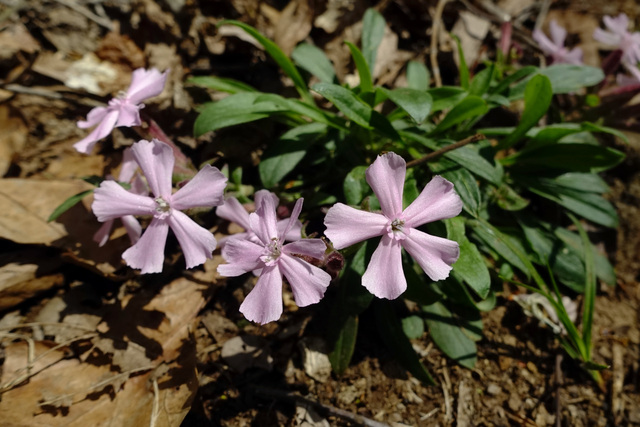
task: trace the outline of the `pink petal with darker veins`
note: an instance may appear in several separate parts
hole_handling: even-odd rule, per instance
[[[402,211],[403,203],[402,197],[406,172],[406,163],[403,158],[394,153],[390,152],[379,156],[366,171],[366,179],[379,201],[382,211],[389,219],[393,219],[399,215]]]
[[[453,265],[457,260],[459,256],[459,246],[457,242],[443,238],[433,236],[413,228],[411,233],[402,241],[402,245],[405,249],[421,267],[430,278],[435,281],[442,280],[448,277]]]
[[[169,226],[166,221],[154,218],[143,234],[138,242],[123,253],[122,257],[131,268],[141,269],[141,274],[154,273],[162,272],[164,257],[164,252]]]
[[[216,247],[216,240],[212,233],[199,225],[185,214],[177,210],[172,210],[171,214],[165,219],[177,238],[185,258],[187,268],[192,268],[203,263],[212,257],[212,253]]]
[[[287,224],[283,230],[279,230],[277,226],[277,221],[276,224],[276,229],[278,233],[278,236],[281,241],[284,241],[286,236],[295,225],[299,222],[298,219],[301,212],[302,207],[304,198],[299,198],[296,202],[292,211],[291,216],[287,219]]]
[[[222,255],[228,264],[222,264],[218,266],[217,270],[222,276],[233,277],[264,267],[264,263],[260,258],[264,253],[264,246],[245,239],[236,239],[232,238],[227,241],[222,251]]]
[[[286,255],[282,255],[279,261],[279,266],[280,270],[287,280],[291,287],[296,304],[300,307],[304,307],[319,302],[322,298],[331,281],[331,276],[323,270],[308,263],[299,258],[293,257]]]
[[[325,234],[331,241],[333,245],[336,249],[342,249],[367,239],[385,234],[389,219],[381,214],[358,210],[341,203],[337,203],[329,209],[325,217],[324,223],[327,228]]]
[[[164,88],[168,74],[168,70],[162,73],[158,70],[154,68],[147,70],[140,68],[132,72],[132,81],[127,91],[127,95],[126,99],[133,104],[138,104],[146,99],[154,97],[160,94]]]
[[[373,254],[365,272],[362,278],[362,285],[370,292],[379,298],[394,299],[401,295],[406,290],[407,285],[402,266],[402,261],[401,246],[399,242],[385,234]]]
[[[246,230],[250,230],[249,214],[241,203],[235,197],[230,197],[225,199],[224,203],[216,208],[216,215],[228,221],[236,223]]]
[[[79,152],[85,154],[90,154],[97,141],[109,135],[114,128],[118,119],[119,111],[109,111],[95,129],[94,129],[84,138],[73,145],[74,148]]]
[[[256,205],[256,212],[250,214],[250,224],[253,231],[264,244],[269,244],[273,238],[278,238],[276,211],[276,204],[270,194],[267,190],[261,190],[256,193],[256,200],[259,200]],[[262,192],[267,193],[262,195],[257,195]]]
[[[308,256],[314,258],[319,259],[323,259],[326,248],[326,244],[320,239],[303,239],[284,245],[281,252],[291,255],[295,254]]]
[[[128,191],[114,181],[108,180],[102,182],[99,188],[94,191],[94,200],[92,204],[92,210],[100,222],[104,222],[108,220],[118,218],[127,215],[153,215],[157,204],[150,197],[134,194]]]
[[[408,227],[416,227],[426,223],[457,216],[462,210],[462,201],[454,189],[454,184],[440,176],[434,176],[432,180],[427,184],[421,193],[402,213]]]
[[[126,215],[120,218],[126,230],[132,244],[134,244],[138,242],[142,233],[142,228],[139,222],[134,216],[130,215]]]
[[[151,141],[141,140],[132,146],[133,155],[145,176],[152,193],[157,197],[164,197],[166,202],[171,196],[172,185],[171,180],[175,160],[172,150],[167,144],[163,143],[156,139]]]
[[[196,207],[211,207],[219,205],[223,203],[223,198],[224,188],[226,187],[227,179],[218,169],[209,165],[205,165],[188,183],[171,196],[171,205],[173,209],[183,210]]]
[[[249,320],[261,324],[265,324],[279,319],[283,311],[282,294],[282,275],[277,265],[272,265],[264,268],[254,288],[246,297],[240,307],[240,312]]]

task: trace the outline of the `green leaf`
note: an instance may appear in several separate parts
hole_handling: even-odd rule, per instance
[[[458,242],[460,249],[460,255],[457,261],[453,265],[453,271],[457,273],[476,293],[482,299],[486,298],[490,291],[491,281],[488,269],[482,256],[475,245],[466,238],[465,231],[465,220],[461,217],[455,217],[444,221],[447,228],[447,238]]]
[[[307,104],[296,99],[285,98],[276,94],[265,94],[263,93],[255,99],[255,104],[261,104],[268,103],[276,106],[283,112],[289,112],[308,117],[313,121],[325,124],[341,130],[347,130],[345,126],[344,120],[333,115],[314,106]],[[259,105],[252,107],[258,109]]]
[[[293,51],[291,55],[292,58],[298,66],[315,76],[323,82],[328,83],[335,83],[336,77],[333,65],[322,49],[308,43],[300,43]]]
[[[332,327],[338,331],[330,342],[333,342],[333,350],[328,354],[333,371],[340,375],[347,369],[353,356],[354,351],[357,338],[358,326],[359,321],[357,315],[347,315],[342,318],[342,325]]]
[[[338,85],[323,83],[318,83],[311,88],[330,101],[343,113],[350,119],[357,124],[367,129],[375,129],[384,135],[394,140],[400,140],[400,137],[391,124],[386,118],[366,104],[351,91]]]
[[[264,36],[260,32],[250,25],[234,20],[223,20],[217,25],[233,25],[240,28],[253,37],[263,46],[265,50],[288,76],[292,79],[293,83],[303,100],[311,105],[315,104],[304,80],[293,63],[275,43]]]
[[[527,132],[530,129],[537,124],[540,119],[544,116],[549,108],[553,94],[550,82],[548,78],[542,75],[535,75],[527,84],[525,92],[525,107],[520,122],[514,131],[501,142],[498,147],[500,149],[507,149],[511,147],[521,139]]]
[[[426,92],[418,90],[406,88],[399,88],[392,90],[381,88],[381,89],[397,106],[401,108],[417,123],[422,123],[430,113],[432,104],[432,97]]]
[[[195,76],[187,79],[187,83],[194,85],[232,94],[243,92],[256,92],[256,89],[249,85],[234,79],[211,76]]]
[[[583,227],[577,219],[571,215],[568,215],[578,230],[582,241],[583,247],[586,248],[584,255],[586,270],[585,274],[586,278],[583,308],[582,331],[582,337],[586,354],[583,355],[583,360],[590,361],[591,357],[592,344],[591,340],[592,334],[593,318],[595,299],[597,288],[593,254],[590,248],[591,244],[586,232]]]
[[[529,205],[529,201],[520,196],[514,189],[505,183],[503,183],[499,187],[494,189],[493,195],[499,207],[505,210],[512,211],[518,211],[523,209]]]
[[[475,75],[469,87],[469,95],[483,96],[488,90],[493,79],[495,68],[495,66],[492,62],[489,66]]]
[[[489,90],[489,93],[496,94],[500,94],[512,84],[519,80],[528,76],[533,73],[537,72],[540,68],[533,66],[527,66],[518,70],[512,74],[505,78],[498,84],[493,88]]]
[[[537,74],[544,75],[549,78],[552,88],[552,93],[557,94],[574,93],[585,87],[593,86],[601,82],[605,77],[602,69],[594,67],[565,64],[557,64],[538,70]],[[527,81],[525,80],[510,88],[509,99],[518,99],[522,97],[526,87]]]
[[[477,361],[477,348],[475,342],[470,337],[465,334],[461,328],[458,320],[443,302],[437,302],[431,305],[421,307],[425,315],[425,320],[429,328],[430,335],[438,347],[449,357],[461,365],[470,369],[474,368]]]
[[[417,90],[425,91],[429,88],[430,84],[430,74],[428,69],[423,63],[415,61],[410,61],[407,66],[407,72],[406,70],[408,84],[409,88]]]
[[[81,201],[83,198],[92,193],[95,190],[86,190],[68,198],[53,211],[47,220],[47,222],[52,222],[59,218],[61,215]]]
[[[615,286],[616,282],[617,282],[615,272],[609,260],[604,256],[592,245],[591,246],[594,258],[596,274],[599,279],[611,286]],[[566,244],[580,254],[584,254],[584,248],[580,237],[574,233],[564,228],[558,227],[553,230],[555,235]]]
[[[386,23],[383,16],[373,8],[366,9],[363,19],[363,26],[361,39],[363,57],[365,58],[370,70],[374,70],[378,48],[382,40]]]
[[[477,216],[481,202],[481,196],[479,188],[475,179],[468,170],[449,160],[442,158],[437,161],[430,163],[430,167],[433,172],[442,176],[453,183],[456,191],[461,198],[463,202],[464,209],[473,216]]]
[[[465,89],[469,89],[470,74],[468,66],[467,67],[465,56],[462,48],[461,43],[458,37],[452,34],[452,37],[456,43],[458,51],[460,65],[459,69],[460,79],[460,86]]]
[[[368,167],[366,166],[357,166],[348,173],[344,180],[343,186],[343,190],[347,204],[355,206],[360,204],[365,197],[370,193],[370,188],[367,183],[365,174]]]
[[[373,306],[375,314],[378,331],[382,340],[389,350],[410,373],[423,383],[429,385],[436,385],[435,381],[420,360],[406,335],[404,334],[401,323],[389,301],[376,300]]]
[[[312,123],[291,129],[284,134],[272,145],[267,149],[263,155],[258,167],[261,180],[265,188],[270,188],[278,184],[287,174],[293,170],[304,157],[311,145],[315,143],[320,136],[326,133],[327,129],[325,125],[320,123]]]
[[[503,165],[514,166],[516,170],[522,170],[523,166],[528,169],[549,171],[548,168],[573,172],[583,172],[598,173],[609,169],[621,163],[625,158],[625,154],[615,149],[596,145],[581,143],[563,143],[543,147],[532,150],[524,150],[518,154],[504,159]]]
[[[420,317],[415,315],[411,315],[402,319],[402,328],[407,338],[412,339],[416,339],[421,337],[424,332],[424,320]]]
[[[474,118],[483,115],[489,110],[485,100],[476,96],[468,96],[456,105],[435,128],[434,133],[441,132],[454,126],[468,119]]]
[[[373,83],[371,73],[369,67],[365,58],[360,50],[353,44],[351,42],[345,41],[344,43],[349,47],[351,54],[359,74],[360,80],[360,88],[362,92],[373,92]]]
[[[195,122],[194,127],[194,135],[198,137],[208,132],[222,128],[235,125],[254,121],[268,117],[276,113],[286,111],[286,109],[269,102],[256,104],[255,101],[262,94],[258,92],[241,92],[229,96],[219,101],[205,104]]]
[[[432,109],[432,113],[452,108],[468,96],[468,92],[466,90],[459,87],[447,86],[441,86],[443,87],[429,89],[427,92],[431,95],[433,102]]]
[[[529,266],[521,259],[525,253],[516,253],[512,248],[517,247],[517,245],[511,238],[494,227],[490,227],[483,221],[470,221],[469,225],[472,225],[475,237],[479,239],[483,243],[493,250],[501,257],[505,259],[510,264],[514,266],[529,277],[531,273]]]

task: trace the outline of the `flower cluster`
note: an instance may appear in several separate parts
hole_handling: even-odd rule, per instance
[[[105,244],[115,219],[121,218],[133,245],[121,255],[128,265],[145,273],[161,273],[164,261],[164,250],[169,229],[173,231],[183,251],[187,268],[198,266],[211,257],[218,243],[212,233],[182,212],[195,207],[216,207],[218,217],[238,223],[246,231],[224,238],[220,243],[222,254],[227,263],[218,266],[217,273],[231,278],[251,271],[258,276],[256,284],[240,306],[240,311],[251,321],[265,323],[277,320],[283,312],[282,294],[283,278],[288,282],[297,305],[301,307],[320,302],[333,277],[319,266],[326,260],[327,244],[320,238],[302,238],[302,224],[299,220],[304,199],[297,199],[290,218],[278,220],[276,212],[278,197],[265,189],[255,193],[255,212],[249,214],[236,198],[223,199],[227,178],[216,168],[206,164],[187,184],[173,192],[172,181],[175,159],[173,149],[165,142],[140,140],[124,152],[119,182],[108,178],[95,190],[92,209],[98,220],[104,224],[93,237],[101,246]],[[447,277],[460,252],[456,242],[428,234],[418,229],[422,224],[459,215],[462,203],[451,182],[439,176],[434,177],[415,201],[403,210],[402,195],[406,172],[406,162],[395,153],[387,153],[377,158],[367,170],[366,179],[380,202],[382,213],[362,211],[339,203],[330,208],[325,218],[326,234],[335,249],[342,249],[367,239],[381,236],[381,240],[362,278],[362,284],[372,293],[381,298],[396,299],[407,287],[401,260],[401,248],[405,249],[433,281]],[[112,100],[108,107],[93,109],[82,126],[99,125],[89,136],[74,146],[81,151],[88,152],[97,140],[107,135],[114,127],[139,124],[140,101],[160,93],[167,74],[156,71],[136,70],[130,87],[125,97]],[[144,233],[136,216],[149,217],[150,221]]]
[[[640,32],[635,32],[631,33],[628,31],[629,23],[629,19],[626,14],[622,13],[616,17],[604,16],[603,21],[608,31],[598,28],[594,32],[593,36],[595,40],[622,51],[622,63],[635,66],[640,62]]]
[[[549,29],[551,36],[550,40],[541,30],[537,29],[533,31],[532,37],[536,41],[543,52],[551,58],[553,64],[564,63],[579,65],[582,65],[582,58],[583,54],[581,48],[576,48],[569,50],[564,46],[567,32],[564,28],[557,24],[556,20],[552,20],[549,25]]]

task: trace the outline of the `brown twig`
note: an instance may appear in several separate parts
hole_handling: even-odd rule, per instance
[[[562,423],[562,404],[560,394],[560,389],[563,383],[563,377],[562,372],[561,365],[563,358],[562,354],[557,354],[555,361],[555,381],[556,385],[555,404],[556,427],[561,427]]]
[[[252,387],[250,390],[254,393],[261,396],[289,402],[300,403],[300,404],[310,406],[317,410],[322,411],[356,424],[367,427],[389,427],[388,424],[379,422],[351,412],[328,405],[323,404],[314,400],[307,398],[297,394],[275,389],[263,387]]]
[[[437,59],[438,47],[438,42],[444,7],[448,0],[439,0],[434,13],[430,47],[430,59],[434,80],[436,87],[442,87],[442,81],[439,67]]]
[[[469,144],[475,142],[486,139],[484,135],[480,134],[476,134],[471,136],[430,153],[419,159],[413,160],[407,163],[407,168],[416,166],[424,163],[434,159],[448,152]]]

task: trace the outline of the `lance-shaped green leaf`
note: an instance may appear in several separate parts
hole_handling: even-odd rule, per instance
[[[293,63],[287,56],[275,43],[264,36],[255,28],[242,22],[234,20],[223,20],[217,25],[233,25],[240,28],[253,37],[263,46],[265,50],[288,76],[292,79],[293,83],[303,100],[308,103],[315,104],[305,82]]]
[[[598,173],[609,169],[621,163],[627,157],[622,152],[611,148],[587,143],[564,143],[545,146],[531,150],[524,150],[517,154],[504,159],[502,163],[506,166],[514,166],[517,170],[521,170],[525,167],[530,170],[543,170],[547,172],[549,168],[571,172],[583,172]]]
[[[93,190],[86,190],[70,197],[61,204],[52,212],[46,222],[52,222],[59,218],[61,215],[81,201],[83,198],[87,196],[93,192]]]
[[[335,83],[336,77],[333,65],[322,49],[308,43],[300,43],[292,52],[292,58],[298,66],[313,75],[319,78],[321,82],[331,83]]]
[[[383,16],[373,8],[368,8],[363,17],[362,42],[362,52],[370,70],[374,70],[378,49],[383,37],[386,23]]]
[[[535,75],[527,84],[525,92],[525,107],[520,122],[516,128],[511,134],[501,141],[498,147],[500,149],[507,149],[511,147],[521,139],[546,113],[549,108],[553,94],[551,84],[548,78],[542,75]]]
[[[434,173],[437,173],[453,183],[456,191],[462,200],[464,209],[473,216],[477,216],[481,202],[481,194],[479,188],[475,179],[468,170],[447,159],[442,158],[437,161],[430,163],[430,167]]]
[[[344,43],[348,46],[357,69],[359,75],[360,81],[360,88],[362,92],[373,92],[373,83],[370,69],[365,58],[360,50],[351,42],[345,41]]]
[[[432,88],[427,91],[431,96],[433,101],[432,109],[432,113],[452,108],[468,96],[468,92],[463,88],[452,86],[444,86],[437,88]]]
[[[187,79],[186,83],[215,90],[232,94],[243,92],[256,92],[256,89],[247,84],[234,79],[217,77],[215,76],[195,76]]]
[[[432,98],[427,92],[408,88],[399,88],[391,90],[384,88],[380,88],[397,106],[401,108],[418,124],[422,123],[430,113],[432,104]]]
[[[494,74],[495,70],[495,66],[492,62],[489,66],[475,75],[469,87],[469,93],[472,95],[481,96],[487,93],[493,79]]]
[[[474,340],[465,334],[461,327],[459,319],[455,317],[448,307],[442,302],[436,302],[434,304],[422,307],[427,325],[431,336],[433,340],[444,353],[459,364],[470,369],[474,368],[477,361],[477,348]]]
[[[485,100],[476,96],[468,96],[457,104],[436,127],[433,133],[437,133],[442,132],[466,120],[480,116],[484,114],[489,110]]]
[[[410,61],[407,66],[406,76],[409,88],[417,90],[425,91],[429,88],[430,84],[430,74],[428,69],[423,63],[415,61]]]
[[[465,220],[460,217],[451,218],[444,221],[447,228],[447,238],[458,242],[460,249],[460,255],[457,261],[453,265],[453,271],[457,273],[477,294],[482,299],[486,298],[490,290],[491,281],[488,269],[483,257],[479,252],[475,244],[469,241],[465,234]]]
[[[464,52],[462,48],[461,43],[458,37],[452,34],[452,37],[456,43],[458,51],[459,61],[460,86],[465,89],[469,89],[470,76],[470,72],[466,62]]]

